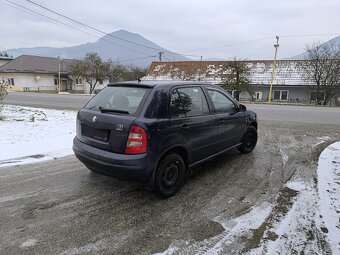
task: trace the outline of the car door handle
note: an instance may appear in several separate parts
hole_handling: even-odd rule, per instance
[[[225,120],[224,119],[220,119],[218,123],[221,124],[225,124]]]
[[[189,130],[189,126],[187,124],[183,124],[182,127],[184,131],[188,131]]]

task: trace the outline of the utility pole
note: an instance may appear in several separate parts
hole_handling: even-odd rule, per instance
[[[59,54],[58,59],[58,86],[59,84],[58,89],[59,94],[61,90],[61,58]]]
[[[164,52],[159,52],[159,60],[161,63],[162,59],[162,54],[164,54]]]
[[[275,49],[274,60],[272,71],[270,83],[270,86],[268,99],[268,103],[271,103],[272,87],[274,77],[275,73],[275,69],[277,56],[277,53],[279,45],[279,36],[276,36],[276,44],[274,45]]]

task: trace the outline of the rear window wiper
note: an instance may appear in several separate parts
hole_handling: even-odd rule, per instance
[[[98,109],[99,109],[101,113],[116,113],[125,114],[129,114],[129,112],[128,111],[115,109],[104,108],[100,106]]]

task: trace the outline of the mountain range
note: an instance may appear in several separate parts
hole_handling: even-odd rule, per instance
[[[102,59],[105,60],[111,59],[125,65],[133,65],[141,67],[146,67],[153,61],[159,61],[159,52],[162,52],[162,60],[181,61],[189,59],[179,54],[170,51],[158,45],[138,34],[129,32],[125,30],[120,30],[104,36],[95,42],[87,43],[69,47],[56,48],[52,47],[19,48],[15,49],[7,50],[8,54],[16,57],[23,54],[30,55],[34,55],[50,57],[54,57],[61,56],[62,58],[77,59],[83,58],[87,52],[97,52]]]
[[[95,42],[87,43],[69,47],[60,47],[62,48],[48,47],[20,48],[7,50],[8,54],[16,57],[23,54],[30,55],[34,55],[50,57],[55,57],[60,56],[63,58],[75,59],[80,59],[84,57],[87,52],[97,52],[102,59],[105,60],[111,59],[125,65],[132,65],[145,68],[153,61],[159,61],[159,52],[162,52],[162,61],[180,61],[191,60],[184,56],[166,49],[160,46],[138,34],[123,30],[119,30],[112,33],[105,35]],[[340,35],[324,43],[329,44],[333,43],[340,46]],[[284,59],[291,59],[295,60],[304,58],[304,53]],[[211,60],[216,60],[223,61],[223,59],[208,59]]]
[[[338,37],[333,38],[330,40],[323,43],[325,45],[330,45],[334,44],[334,46],[336,46],[340,47],[340,36],[336,36]],[[304,59],[305,55],[305,53],[304,53],[288,58],[285,59],[297,60]]]

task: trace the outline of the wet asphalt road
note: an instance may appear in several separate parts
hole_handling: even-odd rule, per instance
[[[141,185],[91,173],[73,156],[37,164],[0,169],[0,254],[150,254],[166,250],[172,243],[181,240],[191,243],[215,236],[223,231],[223,227],[214,221],[216,217],[229,219],[245,212],[253,205],[266,201],[272,202],[281,187],[294,173],[311,178],[315,173],[318,156],[323,147],[335,140],[340,140],[340,126],[261,121],[259,125],[259,142],[252,154],[241,155],[235,150],[202,166],[190,177],[176,196],[166,200],[159,198]],[[327,143],[313,147],[321,136],[329,136]],[[197,254],[196,250],[188,254]]]
[[[38,107],[47,108],[58,109],[77,110],[81,109],[89,100],[93,96],[88,95],[56,94],[39,93],[21,92],[9,92],[7,96],[4,101],[5,103],[10,104],[17,105]]]

